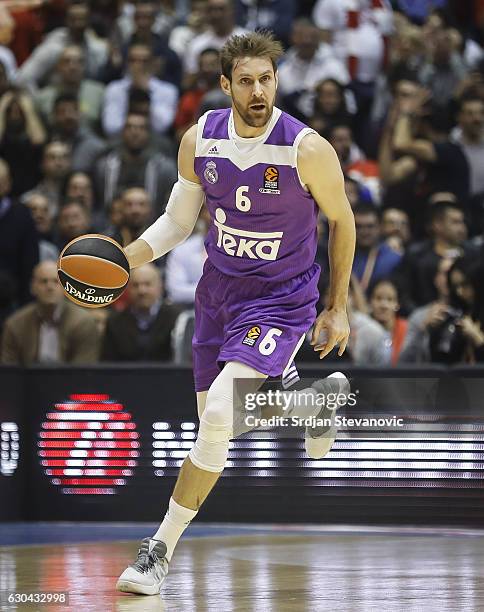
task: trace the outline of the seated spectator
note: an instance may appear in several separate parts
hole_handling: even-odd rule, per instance
[[[180,304],[193,305],[195,300],[195,291],[202,274],[203,268],[207,255],[205,250],[204,241],[209,228],[210,216],[205,205],[202,209],[194,231],[187,240],[173,249],[168,255],[166,263],[165,277],[167,296],[170,302]]]
[[[312,112],[309,122],[310,126],[322,135],[328,131],[333,125],[351,125],[352,117],[347,108],[347,104],[345,96],[345,88],[336,79],[326,78],[316,84],[315,89],[315,94]]]
[[[231,98],[224,94],[224,92],[220,89],[214,89],[205,93],[202,98],[198,110],[198,114],[197,119],[210,110],[222,109],[231,107]]]
[[[388,38],[393,28],[393,18],[391,5],[388,1],[371,2],[367,0],[356,3],[348,0],[317,0],[314,6],[312,17],[317,27],[321,29],[321,36],[324,41],[331,44],[336,57],[345,63],[352,82],[352,88],[355,93],[359,117],[366,118],[368,114],[373,97],[375,82],[385,63]],[[357,122],[359,128],[362,122]]]
[[[13,36],[9,45],[13,52],[19,65],[22,65],[32,52],[42,41],[46,33],[65,24],[65,20],[66,4],[65,0],[50,0],[47,2],[39,2],[39,0],[4,0],[1,4],[10,6],[10,11],[14,21],[14,29]],[[0,23],[2,23],[2,18],[0,18]]]
[[[113,233],[103,232],[107,235],[114,239],[124,247],[137,239],[150,224],[152,217],[152,207],[148,193],[141,187],[131,187],[122,192],[121,197],[121,219],[119,227],[114,229]]]
[[[398,361],[402,363],[422,363],[431,361],[430,346],[430,332],[435,328],[442,325],[451,313],[452,309],[449,305],[448,271],[454,263],[454,259],[444,257],[439,261],[434,281],[437,297],[435,301],[415,309],[408,319],[408,326],[407,335]]]
[[[356,180],[366,188],[370,195],[370,200],[375,203],[380,203],[380,184],[378,164],[372,160],[366,159],[365,154],[354,141],[352,128],[348,125],[334,124],[328,130],[326,136],[328,140],[334,148],[338,156],[342,168],[345,174]]]
[[[42,176],[41,181],[34,187],[35,191],[42,193],[48,199],[51,213],[54,217],[57,213],[61,203],[61,191],[66,176],[71,169],[71,153],[69,145],[61,141],[55,140],[46,144],[43,150],[41,166]]]
[[[360,285],[356,278],[352,275],[350,282],[349,298],[348,303],[348,315],[351,331],[348,347],[352,363],[356,365],[368,366],[381,364],[382,354],[381,348],[384,342],[386,335],[385,328],[378,322],[370,316],[370,308]]]
[[[388,70],[379,75],[377,79],[374,98],[371,111],[371,126],[373,131],[377,131],[379,137],[381,129],[391,107],[398,104],[400,99],[408,94],[412,95],[412,90],[419,87],[418,72],[424,60],[424,49],[420,27],[406,25],[401,33],[397,32],[392,38],[389,55],[391,63]]]
[[[463,59],[460,53],[455,50],[452,41],[451,30],[447,28],[436,33],[434,41],[431,50],[431,56],[428,60],[422,67],[419,73],[419,79],[422,85],[430,90],[437,105],[444,107],[451,101],[453,93],[459,83],[466,75],[467,70]]]
[[[91,216],[89,210],[79,201],[75,200],[71,200],[64,203],[59,212],[57,223],[57,243],[60,250],[75,238],[91,232]]]
[[[399,253],[395,252],[387,243],[382,240],[381,226],[378,209],[369,204],[360,204],[354,210],[356,233],[356,248],[352,271],[360,283],[364,292],[368,292],[369,288],[378,281],[389,276],[398,265],[402,257]]]
[[[338,156],[342,168],[344,172],[351,166],[360,161],[365,160],[365,156],[363,152],[354,141],[352,131],[349,125],[338,124],[330,126],[326,136],[328,140],[334,148]]]
[[[395,208],[386,208],[382,214],[382,236],[387,243],[394,251],[403,255],[405,250],[411,239],[410,228],[410,224],[408,215],[405,211]]]
[[[459,144],[467,160],[470,174],[470,195],[472,199],[469,209],[471,217],[470,227],[473,233],[479,233],[484,231],[484,171],[484,99],[473,95],[466,95],[459,102],[459,108],[457,116],[458,123],[456,128],[452,133],[452,140]]]
[[[39,166],[42,153],[42,147],[46,140],[46,133],[33,105],[31,98],[25,93],[11,88],[0,99],[0,156],[10,165],[12,180],[12,196],[17,197],[35,186],[40,178]]]
[[[124,206],[121,193],[114,198],[107,208],[108,225],[101,233],[106,235],[112,237],[116,235],[120,235],[121,229],[122,228],[124,215],[123,214],[123,208]]]
[[[176,131],[177,138],[180,142],[184,133],[196,122],[200,115],[199,109],[202,98],[210,91],[219,91],[220,71],[220,60],[218,51],[210,48],[203,50],[199,57],[199,70],[194,83],[192,87],[182,95],[179,102],[174,125]]]
[[[370,204],[373,202],[372,198],[371,193],[368,188],[361,183],[357,180],[345,174],[344,178],[345,188],[345,192],[350,204],[353,211],[357,205],[361,203],[366,203]]]
[[[96,79],[107,60],[107,44],[98,38],[89,28],[89,3],[85,0],[72,0],[68,6],[66,16],[65,27],[58,28],[48,34],[21,67],[17,74],[19,82],[35,87],[43,86],[47,84],[52,72],[64,49],[71,45],[77,45],[85,49],[86,77]]]
[[[55,102],[61,94],[69,94],[78,102],[77,109],[84,125],[93,129],[97,129],[101,116],[104,93],[104,85],[94,80],[85,78],[85,61],[83,48],[77,45],[70,45],[63,50],[57,65],[54,83],[43,88],[35,94],[36,105],[45,122],[50,125],[54,121],[53,117]]]
[[[406,319],[399,317],[398,314],[400,307],[397,288],[389,279],[381,279],[374,284],[371,290],[369,300],[371,317],[384,328],[385,333],[381,339],[379,349],[379,359],[378,363],[382,365],[396,365],[405,340],[407,329],[407,323]]]
[[[449,191],[455,194],[460,202],[466,203],[469,195],[469,167],[465,156],[460,146],[449,140],[449,114],[426,102],[427,93],[421,88],[416,95],[400,101],[399,107],[395,112],[390,149],[386,154],[391,161],[390,168],[381,175],[386,178],[397,171],[397,177],[391,185],[392,189],[388,189],[388,179],[383,178],[387,188],[384,201],[391,205],[406,209],[413,221],[416,237],[424,226],[427,198],[436,191]],[[395,168],[403,163],[405,158],[405,168]]]
[[[32,291],[35,301],[17,311],[6,320],[3,331],[0,358],[0,363],[27,366],[37,363],[93,363],[98,360],[99,340],[95,323],[83,309],[70,303],[64,296],[63,290],[57,278],[57,263],[50,261],[39,263],[34,269],[32,279]]]
[[[186,84],[190,85],[193,81],[194,75],[196,75],[199,62],[199,56],[202,51],[208,48],[212,48],[220,50],[227,40],[233,35],[238,35],[248,32],[244,28],[237,26],[235,22],[234,5],[232,0],[207,0],[205,11],[208,28],[193,39],[184,56],[184,71],[186,75]]]
[[[15,288],[15,283],[13,278],[6,272],[0,269],[0,345],[1,347],[1,342],[4,323],[14,310]]]
[[[52,121],[51,135],[52,139],[57,139],[69,144],[71,151],[71,166],[73,170],[83,172],[91,172],[95,162],[106,149],[105,143],[99,138],[87,127],[80,124],[80,112],[78,100],[73,94],[61,94],[54,102]]]
[[[349,81],[349,75],[344,64],[336,58],[330,45],[321,42],[318,29],[309,19],[301,18],[293,23],[291,39],[292,45],[284,56],[279,71],[278,95],[283,99],[290,112],[294,112],[305,115],[309,115],[308,97],[304,98],[304,94],[309,92],[313,93],[317,83],[324,79],[333,79],[345,86]]]
[[[169,33],[174,25],[180,22],[180,18],[184,18],[187,5],[179,0],[163,0],[162,2],[156,1],[156,14],[154,23],[152,27],[152,32],[165,39],[168,37]],[[119,32],[121,43],[126,43],[136,28],[135,17],[136,6],[141,0],[133,0],[129,2],[124,2],[118,17],[116,26]]]
[[[188,17],[187,15],[186,23],[174,27],[169,34],[169,47],[176,52],[182,60],[187,49],[190,48],[192,42],[195,37],[203,33],[207,29],[206,18],[206,0],[193,0],[190,4]]]
[[[38,236],[30,212],[26,207],[10,198],[11,180],[8,165],[0,158],[0,270],[9,276],[15,284],[15,291],[14,302],[16,306],[26,303],[31,299],[30,292],[30,283],[33,269],[39,260]]]
[[[452,136],[454,141],[459,143],[467,158],[471,172],[470,181],[470,192],[472,196],[484,193],[484,181],[482,169],[484,166],[484,100],[478,97],[469,94],[463,97],[459,102],[459,107],[457,117],[457,127]]]
[[[98,200],[104,207],[113,200],[114,196],[128,187],[135,185],[143,185],[148,193],[153,207],[153,218],[162,213],[168,200],[172,188],[177,179],[177,171],[175,163],[165,155],[153,151],[150,147],[150,137],[148,119],[143,115],[132,113],[128,115],[123,131],[121,143],[96,163],[94,173],[95,187]]]
[[[174,120],[178,98],[177,88],[172,84],[161,80],[154,76],[153,58],[150,49],[146,45],[136,44],[129,48],[127,75],[121,79],[110,83],[106,89],[104,106],[102,118],[103,128],[106,135],[111,137],[121,132],[125,123],[129,109],[128,103],[131,89],[139,89],[149,94],[149,107],[150,127],[155,133],[164,134],[171,126]]]
[[[94,195],[94,189],[92,180],[88,174],[74,170],[67,175],[61,193],[63,200],[78,200],[91,214],[97,209]]]
[[[456,260],[448,272],[449,304],[447,315],[441,324],[431,329],[429,343],[431,360],[439,363],[452,364],[461,362],[472,363],[484,361],[484,294],[482,280],[484,276],[484,269],[478,265],[460,260]]]
[[[470,257],[474,254],[475,249],[466,244],[467,230],[463,211],[456,202],[442,201],[432,204],[430,212],[429,233],[430,237],[426,240],[409,245],[400,265],[395,271],[394,277],[399,287],[405,309],[412,310],[417,306],[421,306],[437,300],[437,293],[433,282],[439,262],[442,258],[456,258],[464,255]]]
[[[170,361],[172,357],[172,347],[171,336],[179,311],[175,306],[163,304],[162,299],[163,288],[159,270],[152,264],[148,264],[132,270],[128,288],[130,299],[130,306],[124,311],[111,313],[108,319],[102,344],[101,361]]]
[[[295,0],[269,0],[256,4],[249,0],[235,0],[235,6],[236,22],[245,28],[249,31],[268,30],[272,32],[276,38],[286,46],[288,45],[291,32],[291,26],[296,15],[297,3]]]
[[[116,21],[118,17],[120,9],[120,4],[119,0],[95,0],[90,3],[91,10],[90,23],[93,30],[100,39],[108,39],[116,27]],[[103,311],[106,309],[95,309]]]
[[[30,210],[37,232],[39,240],[39,262],[48,260],[53,261],[57,261],[59,254],[59,250],[52,241],[53,227],[53,219],[50,212],[48,200],[43,194],[31,191],[22,198],[22,203]]]
[[[133,19],[134,29],[130,36],[121,45],[118,53],[112,54],[106,69],[105,80],[109,81],[121,78],[124,71],[129,48],[136,44],[146,45],[151,51],[153,58],[154,75],[163,81],[171,83],[178,89],[180,89],[182,78],[182,66],[181,61],[176,52],[169,47],[166,36],[162,36],[154,31],[156,14],[159,3],[154,0],[138,0],[135,6]]]

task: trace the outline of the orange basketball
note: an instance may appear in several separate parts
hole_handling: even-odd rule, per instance
[[[130,269],[128,261],[122,248],[114,239],[98,234],[87,234],[74,239],[64,248],[59,257],[58,264],[58,277],[66,295],[73,302],[84,307],[97,308],[110,305],[121,296],[129,280]]]

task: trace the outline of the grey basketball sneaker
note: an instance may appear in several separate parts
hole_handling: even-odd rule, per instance
[[[159,593],[164,579],[168,572],[168,562],[165,555],[166,555],[167,548],[164,542],[150,538],[144,538],[141,543],[136,562],[128,567],[121,575],[117,581],[116,588],[118,591],[148,595],[154,595]]]
[[[344,404],[342,394],[347,398],[351,389],[350,384],[346,376],[340,372],[335,372],[326,378],[317,381],[311,385],[317,392],[326,396],[330,393],[340,395],[341,405],[331,409],[324,405],[315,419],[324,419],[329,424],[312,427],[306,427],[305,438],[305,449],[308,456],[313,459],[322,459],[331,449],[337,436],[337,427],[335,421],[336,410]]]

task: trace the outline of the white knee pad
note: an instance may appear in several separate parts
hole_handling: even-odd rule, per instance
[[[222,472],[228,457],[229,441],[233,437],[234,403],[233,395],[234,378],[242,378],[255,379],[263,381],[267,376],[246,365],[236,362],[229,362],[212,384],[205,398],[201,394],[197,394],[200,423],[197,439],[189,454],[190,461],[200,469],[211,472],[218,473]]]
[[[201,419],[197,438],[195,444],[190,451],[189,456],[192,463],[200,469],[211,472],[218,473],[222,472],[225,466],[227,460],[229,449],[229,442],[232,435],[231,427],[226,427],[214,425],[207,421],[205,412]]]
[[[211,388],[207,395],[205,409],[201,417],[197,439],[189,454],[191,462],[200,469],[218,473],[223,471],[228,456],[229,442],[232,436],[232,398],[229,393],[217,393],[217,389]]]

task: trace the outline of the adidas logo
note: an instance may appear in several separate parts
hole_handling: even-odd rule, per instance
[[[208,155],[212,155],[220,153],[219,152],[217,146],[214,146],[210,148],[208,152]]]

